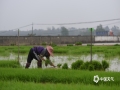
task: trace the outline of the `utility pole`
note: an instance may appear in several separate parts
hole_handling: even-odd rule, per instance
[[[33,22],[32,25],[32,34],[30,35],[33,35]]]
[[[92,34],[93,28],[90,28],[91,36],[91,43],[90,48],[91,46],[90,51],[91,51],[90,54],[91,52],[91,57],[90,61],[92,62]]]
[[[18,30],[18,64],[19,62],[19,28]]]
[[[91,29],[91,63],[92,61],[92,27]]]
[[[31,33],[32,41],[31,39],[32,42],[32,46],[33,44],[33,22],[32,25],[32,35]]]

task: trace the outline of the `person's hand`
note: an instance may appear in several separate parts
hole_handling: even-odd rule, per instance
[[[56,66],[52,66],[55,68],[56,68]]]

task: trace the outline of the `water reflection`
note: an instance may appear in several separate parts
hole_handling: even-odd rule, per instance
[[[77,60],[90,61],[90,55],[80,55],[82,56],[76,55],[70,55],[66,56],[60,55],[56,55],[53,57],[51,57],[51,61],[56,65],[60,63],[61,64],[67,63],[69,68],[71,68],[71,64]],[[110,64],[109,69],[108,67],[107,71],[120,71],[120,58],[119,57],[115,57],[113,58],[109,58],[109,60],[107,60]],[[11,53],[8,57],[4,56],[0,56],[0,60],[17,60],[17,55]],[[100,61],[105,60],[104,55],[100,54],[99,55],[97,54],[93,54],[93,55],[92,59],[95,60]],[[26,62],[27,58],[27,55],[22,55],[18,56],[20,57],[20,62],[21,66],[25,67]],[[33,60],[31,64],[30,68],[36,68],[37,66],[37,61],[35,60]],[[44,60],[43,63],[42,67],[44,68],[48,68],[52,66],[45,67]]]

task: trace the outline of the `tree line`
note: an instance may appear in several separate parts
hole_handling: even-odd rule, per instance
[[[90,30],[87,28],[74,28],[76,27],[67,28],[63,26],[60,28],[55,28],[53,25],[52,28],[47,28],[47,30],[41,29],[34,29],[32,33],[32,30],[26,31],[27,30],[21,31],[20,29],[20,34],[18,35],[22,36],[78,36],[78,35],[82,36],[86,36],[90,35]],[[94,28],[93,34],[94,36],[96,32],[98,32],[111,31],[109,30],[113,31],[114,35],[120,35],[120,30],[118,26],[114,26],[111,28],[107,27],[109,26],[103,27],[101,24],[97,26],[95,30]],[[10,30],[8,31],[3,31],[5,32],[1,31],[0,32],[0,36],[17,36],[18,34],[18,33],[17,29],[16,31]]]

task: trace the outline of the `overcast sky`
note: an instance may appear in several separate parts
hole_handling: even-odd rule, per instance
[[[0,0],[0,30],[9,30],[18,28],[27,25],[34,23],[32,24],[50,24],[67,23],[86,22],[93,21],[104,20],[120,18],[120,0]],[[77,28],[84,28],[95,27],[100,24],[104,25],[108,24],[112,24],[110,26],[118,25],[120,29],[120,20],[118,21],[115,21],[103,23],[86,24],[72,25],[63,25],[67,27],[71,27],[73,26]],[[62,26],[58,25],[53,25],[49,26],[45,25],[34,25],[33,29],[38,29],[45,28],[43,29],[54,26],[55,28],[60,27]],[[20,30],[30,30],[32,26],[29,26],[25,28],[21,28]],[[114,23],[115,24],[113,24],[110,23]],[[116,23],[114,22],[118,22]]]

